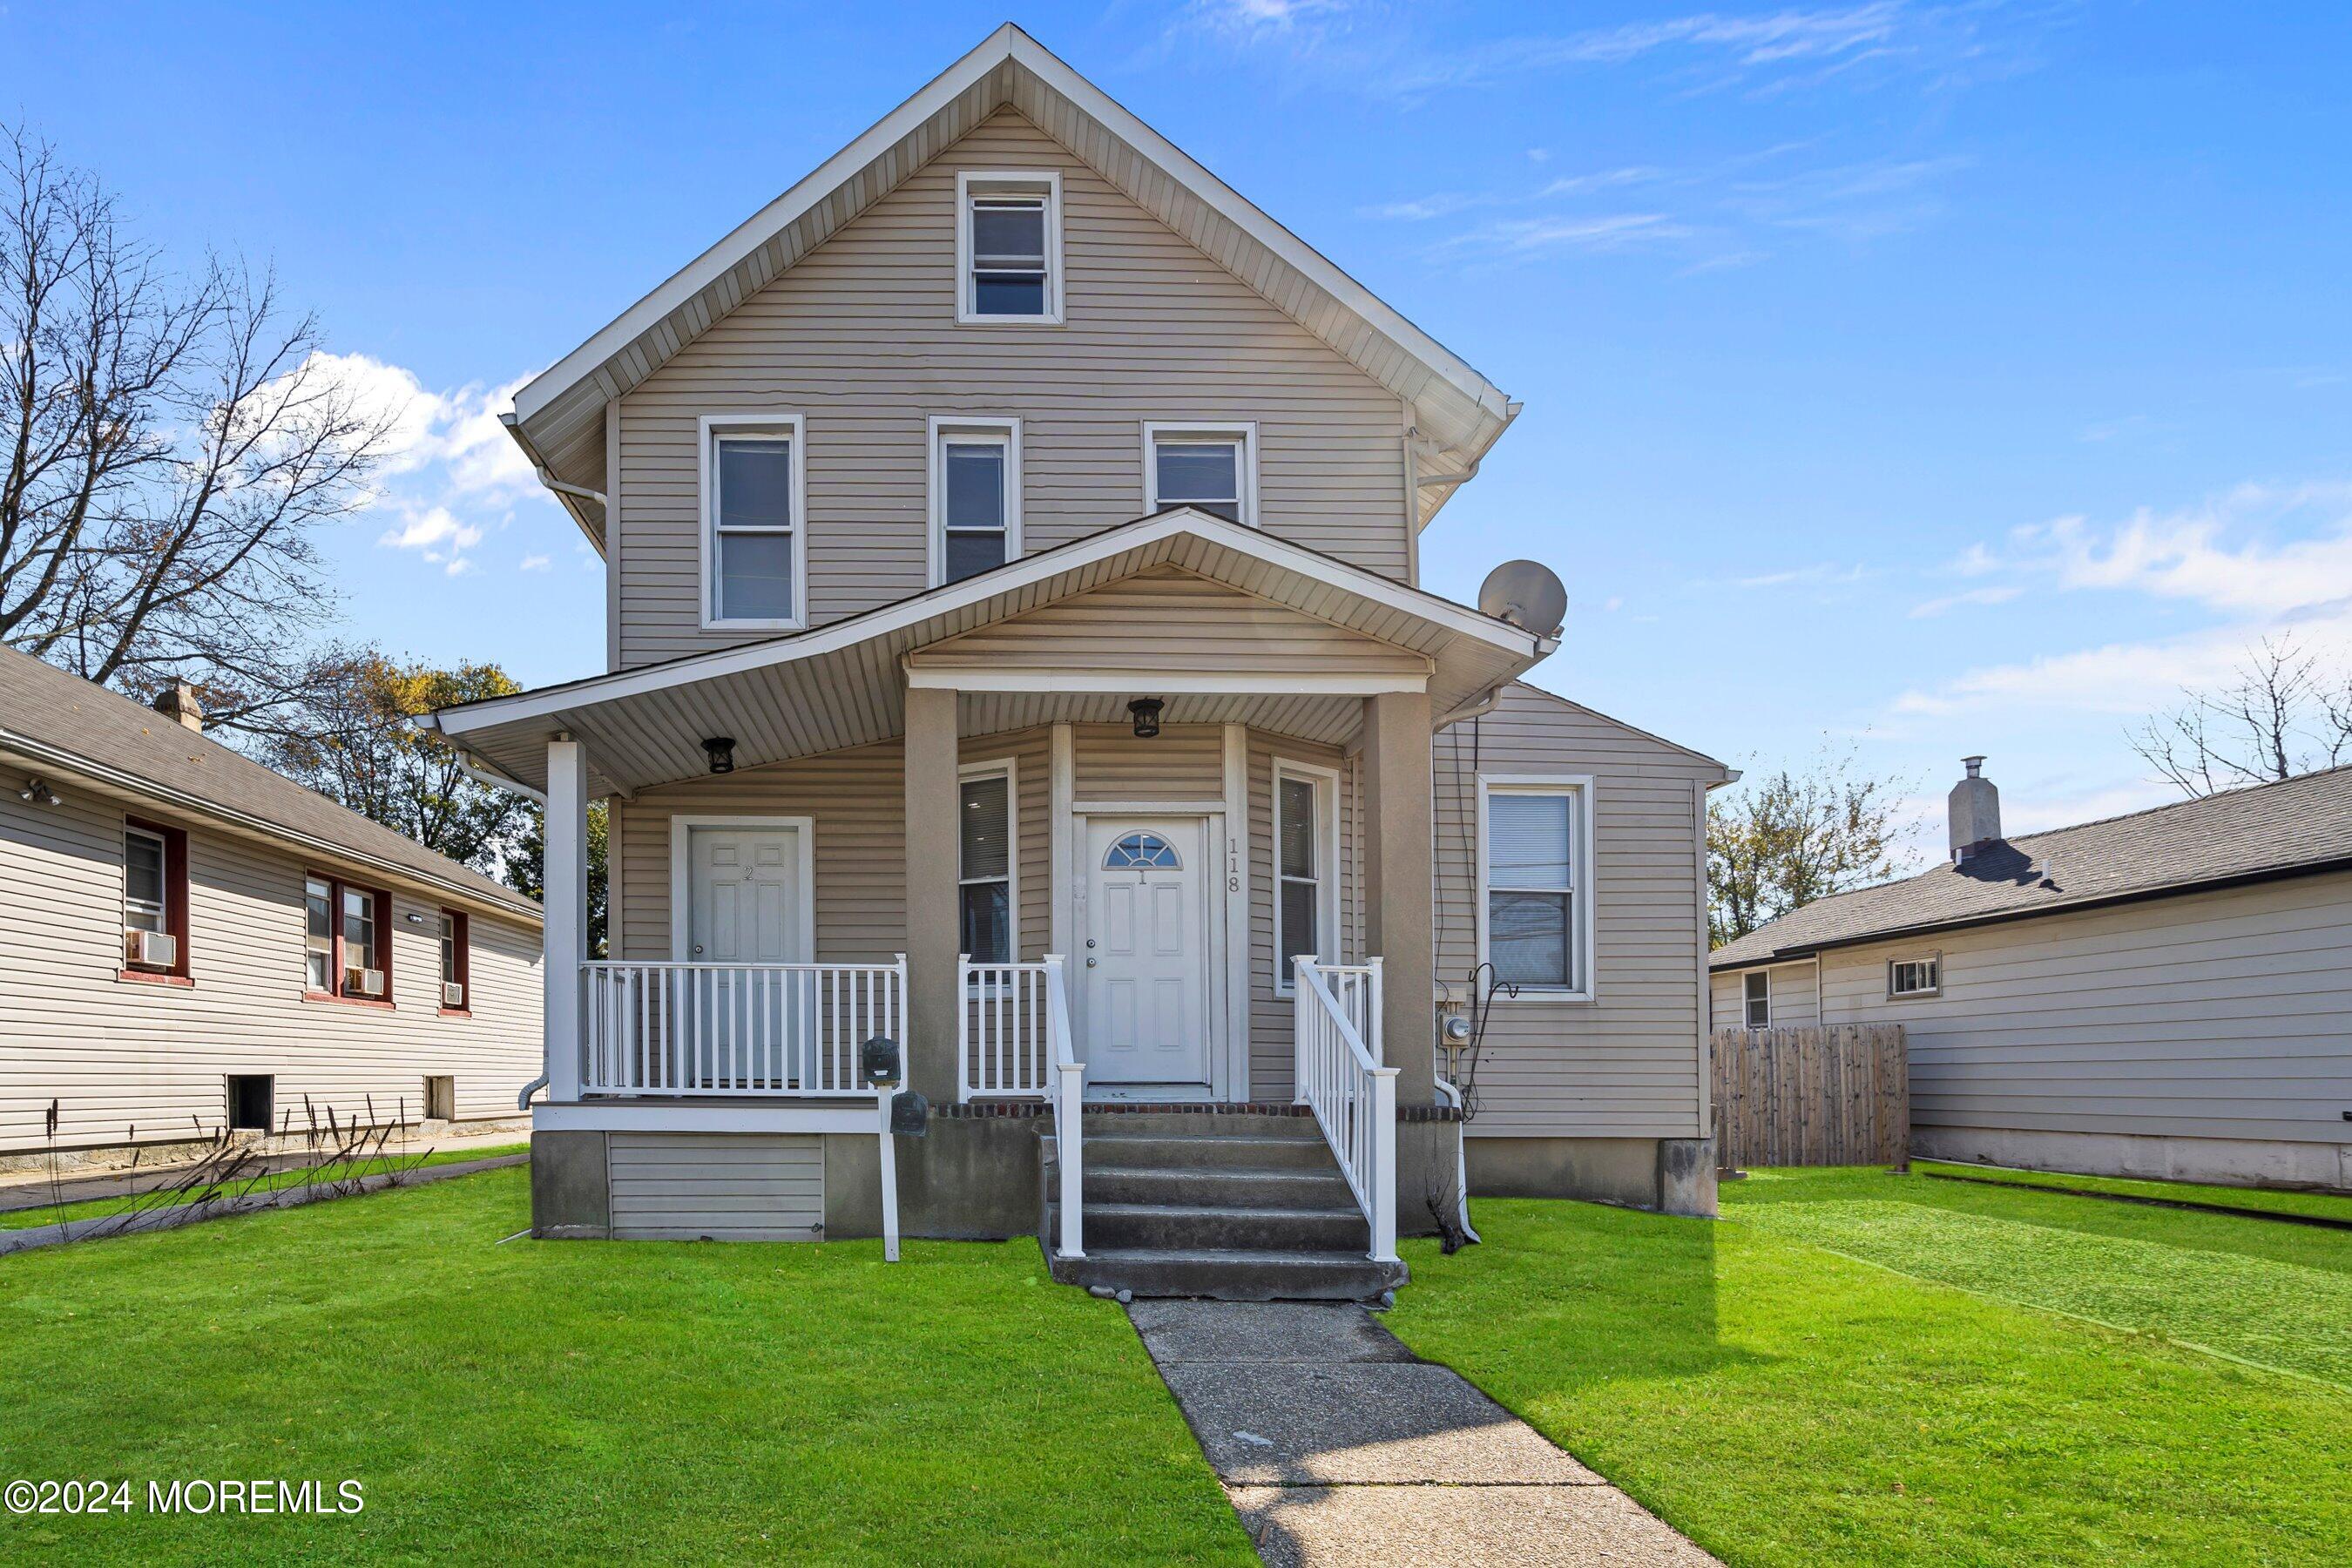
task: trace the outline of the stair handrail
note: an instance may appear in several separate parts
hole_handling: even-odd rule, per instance
[[[1048,1039],[1055,1075],[1053,1106],[1059,1204],[1058,1250],[1064,1258],[1083,1258],[1082,1194],[1083,1081],[1085,1067],[1075,1056],[1063,956],[1045,955]]]
[[[1378,1262],[1396,1262],[1396,1068],[1382,1066],[1377,1048],[1367,1045],[1309,954],[1295,958],[1295,1061],[1297,1099],[1309,1106],[1370,1228],[1370,1258]],[[1370,1016],[1377,1029],[1377,1008]]]

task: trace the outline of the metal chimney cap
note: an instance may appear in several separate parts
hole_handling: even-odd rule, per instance
[[[1981,765],[1987,758],[1982,754],[1965,756],[1962,760],[1968,776],[1972,778],[1980,776]]]

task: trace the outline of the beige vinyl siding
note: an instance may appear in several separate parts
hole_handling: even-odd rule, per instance
[[[1161,567],[927,647],[908,656],[911,667],[1129,671],[1428,676],[1432,661],[1421,655],[1329,625],[1176,568]]]
[[[1274,774],[1276,760],[1299,762],[1336,771],[1341,774],[1335,794],[1339,830],[1339,890],[1340,963],[1361,963],[1363,950],[1355,763],[1335,748],[1253,731],[1248,737],[1247,768],[1250,954],[1248,977],[1251,1098],[1279,1100],[1290,1099],[1295,1088],[1294,1002],[1276,992],[1276,878],[1274,857]]]
[[[1768,966],[1771,1026],[1787,1028],[1814,1026],[1820,1020],[1814,964],[1809,962]],[[1713,1028],[1745,1027],[1744,975],[1748,971],[1717,973],[1711,976],[1711,1025]]]
[[[1218,725],[1171,725],[1149,741],[1135,737],[1129,725],[1079,724],[1073,727],[1075,796],[1078,801],[1187,802],[1221,800],[1223,794],[1223,730]]]
[[[1895,1022],[1906,1028],[1914,1124],[1927,1127],[2344,1142],[2352,1090],[2352,874],[2333,873],[1951,931],[1933,938],[1833,950],[1824,954],[1824,1005],[1829,1022]],[[1886,994],[1886,963],[1940,952],[1942,994],[1893,1001]]]
[[[278,1111],[301,1131],[308,1113],[344,1124],[421,1118],[424,1077],[454,1076],[460,1119],[514,1116],[518,1091],[540,1071],[542,983],[539,929],[470,909],[471,1017],[441,1016],[437,899],[392,888],[392,1009],[305,1000],[303,882],[304,857],[141,803],[131,813],[184,828],[189,841],[189,987],[121,981],[123,805],[53,773],[63,805],[37,806],[0,793],[0,883],[8,889],[0,943],[0,1153],[41,1149],[47,1103],[59,1100],[61,1147],[188,1139],[224,1125],[228,1075],[273,1074]],[[354,882],[382,886],[385,878],[353,874]]]
[[[903,746],[895,741],[643,791],[620,812],[613,866],[621,914],[619,957],[648,962],[671,959],[671,819],[677,815],[812,817],[815,962],[887,963],[906,947]],[[1011,758],[1015,763],[1020,950],[1024,960],[1043,957],[1050,929],[1049,757],[1045,730],[964,740],[959,749],[964,764]]]
[[[744,635],[700,628],[697,419],[706,413],[797,410],[806,416],[808,614],[818,624],[923,590],[928,565],[928,417],[936,415],[1007,415],[1024,419],[1024,545],[1033,552],[1139,516],[1144,507],[1142,428],[1145,421],[1256,423],[1261,523],[1269,531],[1399,579],[1410,573],[1400,400],[1133,203],[1016,112],[1001,111],[722,320],[623,399],[620,414],[620,662],[625,668],[744,639]],[[1060,169],[1063,173],[1066,326],[955,325],[955,172],[959,169]]]
[[[611,1227],[614,1238],[649,1240],[803,1240],[819,1238],[823,1228],[823,1140],[814,1135],[639,1133],[614,1131],[607,1139]]]
[[[1621,1136],[1680,1138],[1705,1135],[1702,959],[1705,940],[1699,874],[1699,816],[1704,788],[1721,773],[1713,763],[1552,695],[1514,684],[1493,712],[1444,731],[1435,741],[1437,976],[1462,995],[1476,955],[1475,774],[1592,776],[1595,865],[1587,908],[1596,930],[1593,1003],[1497,998],[1486,1033],[1477,1081],[1483,1110],[1466,1131],[1470,1136]]]

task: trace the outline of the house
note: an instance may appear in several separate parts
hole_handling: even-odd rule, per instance
[[[442,711],[435,722],[480,769],[549,797],[548,1100],[534,1110],[535,1221],[541,1235],[639,1237],[1045,1234],[1061,1278],[1202,1290],[1203,1258],[1231,1263],[1218,1290],[1346,1294],[1394,1282],[1393,1236],[1458,1218],[1462,1170],[1481,1192],[1577,1192],[1694,1212],[1709,1208],[1700,822],[1722,764],[1521,682],[1556,645],[1543,616],[1486,615],[1422,589],[1422,533],[1518,411],[1494,385],[1021,32],[1008,26],[519,393],[509,426],[608,565],[608,669],[569,684]],[[612,957],[582,962],[580,816],[592,797],[610,800]],[[863,1043],[896,1040],[930,1120],[885,1162]],[[1441,1028],[1468,1028],[1472,968],[1486,961],[1516,985],[1447,1062],[1475,1102],[1439,1074]]]
[[[2071,1172],[2230,1184],[2352,1188],[2352,768],[2339,768],[2011,840],[2002,835],[1999,792],[1973,756],[1949,798],[1950,860],[1912,879],[1816,900],[1717,950],[1711,959],[1713,1019],[1726,1028],[1896,1022],[1906,1028],[1915,1152],[1933,1157]]]
[[[0,1159],[184,1142],[228,1131],[302,1135],[331,1115],[341,1127],[512,1117],[520,1090],[540,1071],[541,997],[540,913],[528,899],[299,785],[205,735],[195,694],[183,683],[151,709],[26,655],[0,647],[0,883],[8,892],[0,953]]]

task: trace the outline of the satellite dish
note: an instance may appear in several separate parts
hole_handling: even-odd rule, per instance
[[[1507,562],[1495,568],[1486,577],[1478,594],[1477,606],[1481,612],[1546,637],[1556,637],[1563,624],[1568,603],[1565,588],[1558,575],[1539,563],[1524,559]]]

